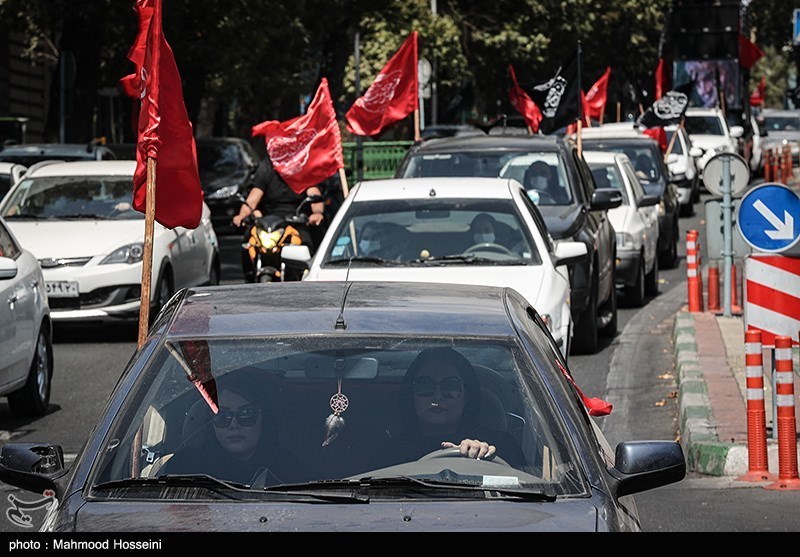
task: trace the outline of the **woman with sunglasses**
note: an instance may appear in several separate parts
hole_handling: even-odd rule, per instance
[[[402,423],[398,431],[389,431],[387,439],[375,457],[373,464],[374,469],[415,460],[438,449],[458,448],[465,458],[490,459],[497,454],[514,467],[524,466],[525,459],[515,440],[508,432],[486,431],[480,424],[481,387],[477,375],[469,361],[457,351],[444,347],[423,350],[412,362],[401,385],[399,411]]]
[[[298,461],[276,444],[274,425],[276,420],[270,419],[266,396],[261,385],[253,378],[239,374],[223,376],[217,383],[219,412],[215,414],[206,406],[202,433],[205,437],[203,446],[186,448],[176,453],[166,464],[162,474],[206,474],[218,479],[250,485],[257,479],[265,485],[273,485],[307,480]]]

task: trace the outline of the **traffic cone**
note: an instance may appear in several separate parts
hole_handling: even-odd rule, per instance
[[[769,472],[767,447],[763,360],[763,348],[761,331],[757,329],[748,329],[745,334],[745,355],[747,406],[748,472],[735,479],[739,481],[773,481],[778,478]]]
[[[703,312],[702,284],[702,277],[699,271],[698,260],[698,249],[697,249],[699,233],[695,230],[688,230],[686,236],[687,281],[688,291],[688,308],[690,312]]]
[[[776,420],[778,431],[778,446],[779,468],[778,480],[763,487],[767,489],[800,490],[800,476],[798,472],[796,420],[795,415],[793,357],[792,352],[792,338],[787,336],[776,336],[774,342],[775,375],[776,393]]]

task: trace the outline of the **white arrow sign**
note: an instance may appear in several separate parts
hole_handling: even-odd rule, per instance
[[[774,240],[790,240],[794,238],[794,220],[788,211],[784,211],[784,221],[779,218],[759,199],[752,206],[776,229],[769,231],[765,230],[765,234]]]

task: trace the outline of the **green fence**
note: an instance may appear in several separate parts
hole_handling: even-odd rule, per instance
[[[367,180],[389,178],[393,177],[396,169],[402,160],[410,146],[415,143],[412,141],[362,141],[362,179]],[[356,172],[357,142],[343,142],[343,151],[345,162],[345,170],[354,182],[359,178]]]

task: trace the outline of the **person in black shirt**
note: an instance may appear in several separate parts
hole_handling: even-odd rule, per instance
[[[293,216],[298,206],[307,196],[323,194],[319,186],[312,186],[302,193],[296,193],[281,177],[275,170],[268,155],[261,162],[254,175],[252,187],[238,214],[233,217],[233,224],[239,228],[244,218],[253,213],[258,217],[268,214],[274,214],[286,217]],[[319,202],[310,204],[311,213],[308,217],[308,227],[316,229],[321,226],[325,218],[325,202]],[[298,227],[304,244],[308,246],[312,254],[315,250],[315,238],[321,236],[304,227]]]

